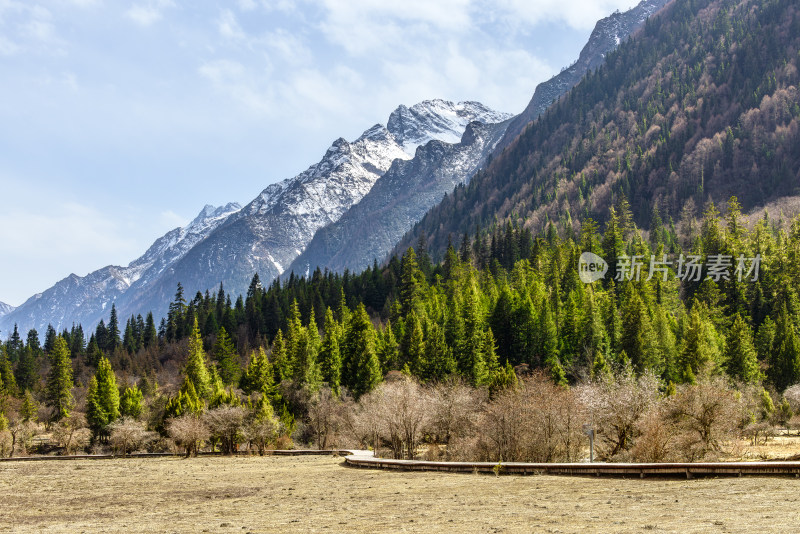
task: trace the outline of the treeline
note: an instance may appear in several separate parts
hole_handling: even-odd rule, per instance
[[[247,295],[233,302],[222,290],[185,302],[180,288],[167,316],[156,330],[152,318],[129,318],[121,335],[113,306],[108,324],[101,323],[86,343],[80,325],[56,335],[50,328],[42,347],[34,330],[23,341],[16,330],[0,350],[2,405],[5,419],[75,425],[72,412],[83,414],[95,443],[105,443],[119,417],[137,418],[151,430],[167,436],[172,421],[230,405],[278,421],[289,435],[309,419],[310,399],[325,387],[337,398],[347,394],[357,400],[373,391],[389,373],[398,372],[429,385],[458,379],[496,399],[518,383],[519,377],[540,369],[559,387],[624,376],[656,376],[663,394],[679,384],[705,383],[716,378],[772,390],[777,403],[784,388],[800,381],[800,343],[798,339],[800,219],[787,230],[764,216],[749,230],[733,197],[722,215],[712,203],[701,220],[686,220],[687,233],[680,236],[672,224],[662,224],[656,211],[649,233],[637,229],[624,198],[611,209],[603,233],[591,219],[582,221],[580,233],[558,232],[553,223],[540,235],[509,225],[464,238],[458,248],[450,246],[443,261],[433,266],[423,245],[382,267],[375,266],[358,275],[315,272],[309,279],[293,277],[263,289],[255,276]],[[723,256],[730,259],[727,275],[713,279],[708,270],[682,280],[678,260],[649,277],[645,266],[639,278],[614,280],[614,273],[630,271],[631,258],[649,261],[679,250],[704,266]],[[589,285],[580,280],[579,257],[589,251],[607,259],[610,271],[604,279]],[[736,273],[737,258],[749,258],[747,272]],[[760,258],[760,270],[752,271],[754,258]]]

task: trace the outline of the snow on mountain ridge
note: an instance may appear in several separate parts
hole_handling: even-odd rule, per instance
[[[8,314],[9,313],[13,312],[16,308],[15,306],[12,306],[3,302],[0,302],[0,317],[1,317]]]
[[[82,277],[72,273],[49,289],[30,298],[19,307],[5,314],[0,314],[0,328],[4,331],[17,322],[22,329],[36,328],[41,331],[50,323],[58,329],[72,322],[80,322],[87,326],[98,321],[110,303],[120,301],[131,288],[144,286],[156,279],[162,272],[181,258],[192,248],[227,219],[242,208],[235,202],[221,207],[205,206],[195,219],[186,226],[174,229],[155,241],[144,254],[126,266],[106,266]]]

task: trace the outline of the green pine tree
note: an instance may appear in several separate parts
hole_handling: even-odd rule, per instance
[[[220,377],[225,384],[236,384],[239,380],[241,373],[241,368],[239,361],[238,353],[224,327],[220,327],[218,332],[216,341],[212,350],[213,358],[216,362],[219,370]]]
[[[51,368],[47,378],[46,398],[47,404],[52,409],[52,421],[59,421],[69,415],[74,406],[74,399],[72,394],[73,382],[73,371],[68,346],[64,337],[58,336],[54,342],[52,350],[50,354]]]
[[[381,381],[380,366],[375,349],[375,331],[363,304],[359,304],[351,316],[345,332],[344,338],[341,348],[343,364],[342,384],[357,398],[373,389]]]
[[[197,320],[195,318],[191,333],[188,340],[188,356],[184,371],[184,375],[185,383],[191,383],[195,392],[199,399],[208,399],[211,393],[211,387],[209,371],[206,365],[206,355],[203,348],[203,343],[198,326]]]
[[[328,307],[325,315],[324,326],[325,336],[319,354],[321,377],[335,395],[339,395],[341,380],[342,362],[339,343],[339,326],[333,316],[332,310]]]
[[[125,388],[120,398],[120,402],[119,409],[121,417],[130,417],[138,420],[141,417],[143,409],[143,393],[135,384],[134,386]]]
[[[724,359],[726,370],[729,376],[737,380],[747,383],[756,383],[762,378],[752,337],[752,331],[741,315],[737,315],[726,340]]]

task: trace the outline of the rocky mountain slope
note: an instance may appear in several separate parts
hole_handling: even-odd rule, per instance
[[[639,5],[623,13],[617,12],[598,22],[577,61],[557,75],[537,87],[530,103],[522,113],[503,124],[473,128],[462,141],[423,148],[411,162],[398,162],[359,203],[355,205],[337,222],[320,229],[304,251],[286,271],[304,275],[317,267],[342,272],[345,268],[355,271],[365,268],[375,259],[382,260],[409,228],[422,218],[426,211],[439,202],[445,193],[452,193],[454,185],[468,183],[476,171],[486,163],[489,154],[498,155],[522,130],[526,125],[537,118],[552,104],[578,83],[585,74],[601,65],[608,54],[644,24],[647,18],[661,9],[670,0],[643,0]]]
[[[304,252],[295,259],[287,271],[303,275],[318,267],[341,272],[347,269],[357,272],[367,267],[376,259],[382,259],[410,227],[457,185],[466,181],[483,165],[505,131],[508,121],[496,124],[470,123],[458,144],[433,141],[419,147],[413,160],[396,160],[387,172],[379,178],[367,195],[343,215],[338,221],[318,230]]]
[[[341,138],[335,141],[321,160],[297,176],[269,186],[256,198],[244,207],[229,205],[222,208],[206,207],[186,229],[176,229],[158,240],[143,256],[126,267],[109,266],[82,277],[71,275],[0,319],[0,328],[4,331],[18,322],[20,329],[70,326],[74,322],[90,327],[108,315],[111,303],[116,304],[120,317],[152,311],[157,318],[165,314],[178,282],[182,282],[188,299],[197,291],[216,288],[222,282],[227,292],[236,295],[244,293],[256,271],[265,284],[280,275],[309,242],[317,230],[335,221],[366,194],[395,161],[412,159],[418,147],[434,140],[458,143],[468,124],[474,121],[490,123],[506,120],[510,115],[492,110],[477,102],[455,103],[431,99],[409,107],[401,105],[391,113],[386,125],[374,125],[351,143]]]
[[[359,202],[395,161],[410,160],[419,146],[434,140],[454,141],[459,139],[469,123],[474,121],[497,122],[507,119],[509,115],[494,111],[477,102],[454,103],[441,100],[430,100],[408,107],[402,105],[392,112],[385,126],[378,124],[365,131],[359,138],[351,142],[341,138],[335,141],[321,160],[296,177],[269,186],[255,199],[174,265],[155,285],[137,294],[131,307],[163,313],[172,297],[177,283],[181,281],[190,297],[195,291],[216,287],[222,281],[226,290],[235,295],[245,293],[254,273],[258,273],[262,283],[266,284],[280,275],[305,248],[318,229],[337,221],[349,208]]]
[[[547,110],[551,105],[579,82],[589,71],[598,68],[605,60],[606,56],[643,25],[646,19],[661,10],[670,0],[642,0],[638,5],[625,12],[616,12],[597,23],[587,43],[583,48],[577,61],[549,80],[538,85],[531,100],[525,110],[511,121],[502,139],[498,144],[497,151],[501,151],[516,138],[529,123],[535,120]]]
[[[0,302],[0,317],[4,316],[13,311],[14,311],[15,307],[5,303],[4,302]]]

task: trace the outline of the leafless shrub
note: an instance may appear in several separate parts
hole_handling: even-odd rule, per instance
[[[584,418],[582,406],[574,391],[557,385],[541,374],[535,374],[530,378],[523,380],[519,388],[505,391],[489,404],[482,417],[475,446],[474,455],[479,459],[487,461],[527,461],[536,462],[573,461],[577,460],[583,447],[581,428]]]
[[[85,449],[91,441],[91,431],[87,428],[85,414],[78,412],[74,412],[67,417],[63,419],[53,426],[52,431],[52,438],[59,446],[64,448],[65,454],[74,454],[80,449]]]
[[[0,457],[13,456],[12,447],[12,438],[11,433],[7,430],[2,430],[0,433]]]
[[[596,440],[595,442],[598,458],[606,460],[620,460],[627,459],[635,440],[640,433],[639,420],[655,403],[658,397],[658,379],[650,373],[637,378],[627,373],[609,380],[590,383],[580,387],[578,393],[587,411],[588,418],[595,430]]]
[[[167,430],[169,435],[175,442],[180,447],[185,451],[186,457],[197,454],[202,442],[207,441],[211,435],[210,428],[200,419],[190,414],[171,419],[167,423]]]
[[[386,382],[362,398],[362,409],[360,415],[365,420],[361,427],[373,432],[389,445],[394,458],[414,459],[423,431],[430,420],[430,393],[412,379],[404,379]]]
[[[774,426],[769,423],[761,421],[763,422],[750,424],[743,430],[742,435],[746,438],[750,440],[751,445],[765,444],[776,435]]]
[[[721,452],[724,442],[734,436],[738,425],[741,408],[735,392],[727,387],[721,378],[699,383],[699,384],[682,386],[675,395],[669,398],[667,405],[667,417],[677,427],[677,450],[682,460],[693,461],[710,458]]]
[[[794,413],[800,413],[800,384],[796,384],[789,387],[785,390],[783,394],[784,398],[788,401]]]
[[[224,405],[217,408],[209,410],[202,415],[202,419],[210,431],[212,438],[219,440],[221,450],[223,454],[229,455],[234,453],[238,449],[238,445],[243,439],[243,431],[247,414],[246,410],[243,407]]]
[[[112,448],[124,456],[136,450],[144,447],[149,443],[157,438],[157,434],[153,432],[148,432],[142,423],[130,417],[126,417],[113,423],[109,426],[110,432],[110,436],[109,440]]]
[[[343,411],[344,406],[341,400],[331,392],[330,388],[324,387],[313,395],[308,405],[308,425],[313,432],[316,445],[319,449],[326,449],[333,444],[336,444],[343,425],[344,416]]]
[[[485,391],[475,389],[458,380],[454,380],[437,384],[431,389],[431,417],[429,423],[429,429],[432,441],[436,444],[451,444],[456,440],[463,439],[476,433],[479,418],[487,400]],[[444,455],[450,457],[450,447],[448,447]]]
[[[262,418],[252,418],[247,424],[245,428],[245,435],[251,444],[255,445],[260,455],[263,455],[269,446],[275,443],[281,434],[282,430],[282,425],[277,417],[264,417]]]
[[[18,450],[24,454],[32,447],[32,441],[38,430],[38,426],[33,421],[26,421],[23,413],[21,400],[14,398],[6,398],[4,404],[4,414],[0,411],[0,417],[5,419],[0,425],[1,429],[3,424],[7,422],[5,430],[10,438],[7,447],[0,443],[0,455],[12,457]],[[0,440],[6,441],[2,437]]]
[[[637,436],[630,451],[631,460],[638,462],[662,462],[669,461],[674,458],[676,453],[675,448],[677,430],[673,422],[668,419],[665,404],[663,401],[655,404],[637,420],[635,432]]]

